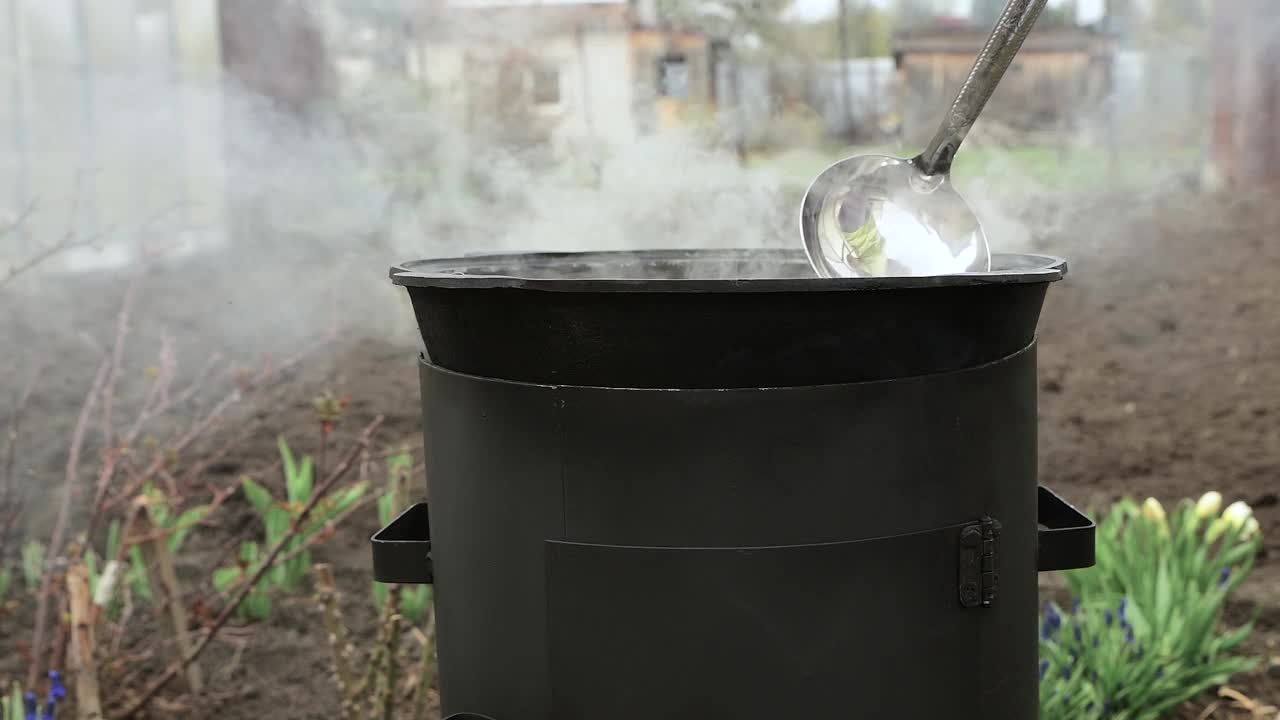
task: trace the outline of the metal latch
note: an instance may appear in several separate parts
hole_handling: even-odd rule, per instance
[[[958,591],[962,607],[993,607],[998,588],[997,549],[1001,526],[998,521],[985,515],[979,522],[965,526],[960,534]]]

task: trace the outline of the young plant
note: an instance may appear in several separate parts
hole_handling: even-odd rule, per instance
[[[0,720],[24,720],[27,716],[23,694],[18,683],[14,682],[6,695],[0,698]],[[32,711],[34,714],[34,694],[32,698],[33,704]]]
[[[12,578],[12,573],[10,569],[4,567],[0,567],[0,610],[3,610],[5,605],[7,596],[11,586]]]
[[[33,590],[39,587],[43,573],[44,559],[44,545],[37,540],[30,540],[22,547],[21,558],[24,584],[27,589]]]
[[[1047,720],[1124,718],[1128,720],[1154,720],[1174,707],[1252,667],[1255,661],[1232,654],[1252,630],[1252,623],[1222,634],[1217,630],[1225,600],[1248,575],[1260,546],[1257,527],[1246,505],[1238,502],[1218,517],[1221,496],[1211,492],[1197,503],[1183,502],[1170,518],[1154,499],[1139,506],[1129,499],[1116,504],[1098,527],[1095,567],[1069,573],[1066,581],[1079,601],[1069,614],[1052,604],[1045,609],[1041,630],[1041,717]]]
[[[264,620],[270,613],[269,591],[276,589],[288,591],[296,589],[308,572],[311,560],[308,548],[314,535],[324,528],[328,522],[359,501],[365,492],[366,484],[362,481],[320,500],[306,522],[284,547],[285,559],[267,572],[242,607],[243,618]],[[247,477],[242,478],[242,490],[263,523],[266,546],[273,547],[287,537],[300,511],[311,501],[314,490],[313,463],[309,455],[298,461],[284,439],[278,441],[283,466],[286,496],[283,501],[277,500],[266,488]],[[255,570],[260,554],[257,543],[246,542],[241,545],[240,563],[216,570],[213,580],[216,588],[221,583],[220,591],[232,586],[237,579],[246,577]]]
[[[412,456],[405,450],[387,459],[388,477],[388,485],[386,490],[378,499],[377,506],[380,525],[384,527],[408,506],[408,485],[412,464]],[[400,588],[398,595],[398,611],[407,619],[416,624],[420,623],[426,616],[432,602],[431,585],[414,585]],[[376,607],[381,608],[385,606],[389,589],[386,584],[373,582],[373,595]]]
[[[250,541],[241,544],[239,560],[237,565],[216,569],[212,577],[213,585],[218,592],[228,594],[241,583],[246,581],[250,573],[255,570],[262,559],[258,544]],[[250,592],[236,611],[236,618],[242,622],[266,620],[270,615],[272,606],[271,601],[270,588],[267,582],[259,582]]]

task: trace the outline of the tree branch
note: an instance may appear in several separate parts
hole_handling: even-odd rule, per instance
[[[59,556],[65,538],[76,481],[79,472],[80,456],[89,419],[102,388],[109,368],[109,361],[104,360],[100,365],[76,422],[68,455],[62,496],[58,512],[45,555],[46,561],[37,598],[37,605],[31,650],[32,660],[28,673],[26,688],[34,687],[39,677],[43,659],[45,627],[48,621],[48,611],[53,579],[53,564]]]
[[[189,654],[180,660],[170,664],[163,673],[144,690],[139,697],[123,709],[108,716],[112,720],[119,720],[130,717],[145,707],[166,684],[170,682],[200,655],[266,573],[276,565],[276,561],[288,543],[298,534],[316,506],[346,474],[355,459],[370,442],[373,434],[383,421],[383,416],[379,415],[363,430],[356,443],[331,473],[317,488],[309,500],[293,518],[287,532],[279,539],[253,574],[241,586],[237,593],[216,618]]]

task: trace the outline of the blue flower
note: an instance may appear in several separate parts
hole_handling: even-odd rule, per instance
[[[1083,637],[1081,628],[1078,624],[1073,627],[1074,640],[1078,643],[1083,643]]]
[[[1135,640],[1134,632],[1132,627],[1125,627],[1125,640],[1127,644],[1133,644]]]
[[[1113,612],[1108,608],[1104,613],[1104,618],[1106,626],[1110,627],[1112,625],[1114,618]]]
[[[1220,588],[1225,587],[1229,582],[1231,575],[1231,568],[1225,566],[1221,571],[1218,586]]]
[[[40,716],[40,720],[55,720],[56,701],[50,698],[47,702]]]
[[[1063,666],[1062,671],[1062,676],[1063,680],[1070,680],[1071,674],[1071,667],[1069,664]]]
[[[1053,605],[1047,605],[1041,629],[1041,638],[1046,640],[1052,638],[1061,626],[1062,622],[1062,618]]]
[[[1045,659],[1041,659],[1039,663],[1039,677],[1042,681],[1049,667],[1049,661]]]
[[[1118,608],[1118,615],[1123,626],[1128,624],[1126,613],[1127,605],[1127,598],[1121,598]]]
[[[24,716],[25,720],[38,720],[37,715],[37,698],[35,692],[29,691],[24,694]]]
[[[51,683],[49,695],[56,700],[63,700],[66,696],[67,692],[62,680],[61,674],[55,670],[49,671],[49,678]]]

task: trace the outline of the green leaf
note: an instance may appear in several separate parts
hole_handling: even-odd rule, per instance
[[[119,519],[113,519],[108,526],[108,536],[104,558],[109,559],[116,559],[120,545],[120,533],[121,527]]]
[[[293,477],[297,472],[296,460],[286,441],[283,436],[278,436],[278,448],[281,456],[285,477],[288,478]]]
[[[207,505],[201,505],[189,509],[182,513],[173,524],[172,531],[168,541],[170,552],[177,553],[188,536],[203,519],[210,513],[211,507]]]
[[[148,602],[152,601],[152,593],[146,571],[145,559],[139,545],[134,545],[129,548],[129,567],[125,577],[135,595]]]
[[[97,556],[91,549],[87,549],[84,553],[83,560],[87,570],[89,579],[89,587],[90,597],[93,597],[97,590],[97,586],[99,579],[99,570],[97,564]],[[0,597],[3,597],[4,592],[0,592]]]
[[[143,494],[150,502],[150,510],[152,519],[157,526],[163,528],[168,526],[169,514],[169,504],[167,496],[152,483],[149,482],[144,485]]]
[[[24,583],[29,590],[38,587],[44,571],[44,547],[39,541],[31,540],[24,545],[21,553]]]
[[[307,455],[303,457],[301,466],[294,481],[291,485],[292,489],[291,502],[300,506],[310,499],[313,489],[313,462],[311,456]]]
[[[216,569],[213,573],[212,578],[213,585],[217,591],[223,593],[227,592],[235,586],[243,575],[242,570],[237,566],[229,566]]]
[[[246,497],[259,515],[264,516],[275,506],[275,502],[268,490],[247,476],[242,478],[242,487],[245,493]]]
[[[359,501],[367,490],[367,481],[361,481],[344,489],[335,491],[318,503],[311,518],[304,527],[300,535],[304,538],[309,538],[323,528],[327,523]]]

